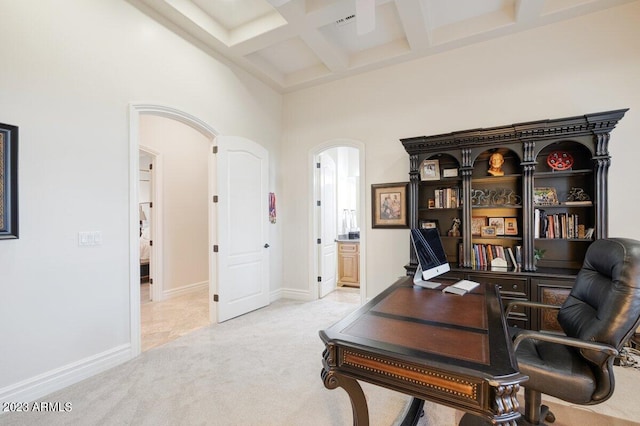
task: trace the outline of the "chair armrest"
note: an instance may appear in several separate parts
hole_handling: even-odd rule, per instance
[[[514,352],[521,342],[528,339],[533,340],[545,341],[564,345],[582,349],[588,349],[604,353],[610,356],[618,356],[618,350],[612,346],[596,342],[586,341],[571,337],[565,336],[555,335],[533,331],[523,330],[515,337],[513,344]]]
[[[559,305],[554,305],[542,303],[523,300],[524,301],[515,300],[511,300],[513,301],[508,302],[505,309],[505,317],[508,316],[512,309],[519,305],[519,306],[523,306],[528,307],[539,309],[551,309],[558,310],[562,307]]]

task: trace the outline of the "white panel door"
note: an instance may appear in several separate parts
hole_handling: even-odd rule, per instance
[[[217,321],[221,322],[268,305],[270,298],[269,294],[268,195],[268,152],[260,145],[244,138],[228,137],[219,137],[218,142],[217,167],[217,185],[218,189],[217,220],[218,251],[216,262],[210,263],[217,266],[217,288],[218,302],[213,306],[217,314]]]
[[[321,274],[321,281],[319,297],[323,297],[332,291],[336,288],[337,264],[336,244],[337,230],[337,198],[336,187],[337,175],[335,162],[329,155],[320,155],[320,161],[321,165],[320,170],[320,195],[321,207],[320,220],[321,250],[319,264],[319,270]]]

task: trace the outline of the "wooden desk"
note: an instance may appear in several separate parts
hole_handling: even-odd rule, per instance
[[[369,424],[367,404],[359,380],[414,396],[414,401],[405,424],[416,424],[416,413],[422,410],[423,400],[428,400],[467,412],[494,423],[515,425],[519,416],[517,394],[520,384],[528,378],[519,373],[508,335],[497,288],[482,285],[464,296],[442,293],[441,289],[429,290],[413,286],[411,276],[399,280],[364,306],[329,328],[319,332],[324,344],[322,378],[327,389],[344,388],[351,400],[355,425],[365,426]]]

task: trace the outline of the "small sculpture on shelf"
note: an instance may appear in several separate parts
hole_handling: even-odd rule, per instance
[[[448,232],[448,236],[456,237],[460,237],[460,230],[461,220],[458,218],[453,218],[451,229]]]
[[[471,189],[471,204],[475,206],[507,205],[521,205],[521,197],[512,190],[507,188],[492,188],[487,190],[475,189]]]
[[[488,173],[493,176],[504,176],[504,171],[502,170],[502,166],[504,163],[504,159],[503,155],[498,152],[494,152],[489,158],[489,163],[490,169],[489,167]]]
[[[567,203],[583,203],[588,204],[591,200],[589,196],[582,188],[576,187],[571,187],[567,195]]]

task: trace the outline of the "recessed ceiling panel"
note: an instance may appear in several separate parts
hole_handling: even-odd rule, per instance
[[[279,70],[285,75],[316,66],[321,62],[315,54],[300,38],[297,37],[269,46],[246,57],[250,60],[257,56],[261,61],[265,61],[271,64],[275,68]]]
[[[276,12],[276,9],[269,4],[266,0],[192,0],[192,2],[218,22],[222,26],[229,31],[239,27],[271,13]]]
[[[422,0],[428,24],[434,29],[492,13],[501,10],[508,9],[513,10],[515,0],[459,0],[453,1],[431,0]]]
[[[350,54],[354,54],[393,42],[405,38],[405,34],[394,2],[390,2],[376,7],[375,18],[375,27],[372,32],[362,35],[357,35],[357,17],[345,17],[337,23],[331,23],[320,28],[320,32],[333,44],[345,50]]]

